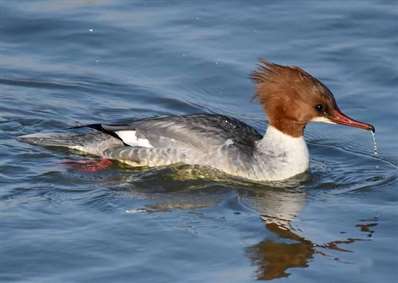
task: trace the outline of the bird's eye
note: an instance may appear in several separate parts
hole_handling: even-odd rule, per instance
[[[325,110],[325,108],[323,104],[318,104],[315,106],[315,110],[319,113],[323,113]]]

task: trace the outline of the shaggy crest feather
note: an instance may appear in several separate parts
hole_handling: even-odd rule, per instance
[[[285,66],[272,63],[264,59],[261,59],[257,69],[251,73],[250,77],[257,85],[255,96],[262,104],[265,103],[266,97],[271,95],[280,94],[287,91],[291,92],[294,91],[299,91],[303,88],[307,93],[309,89],[317,93],[323,93],[327,96],[332,96],[331,91],[317,79],[299,67],[295,66]]]

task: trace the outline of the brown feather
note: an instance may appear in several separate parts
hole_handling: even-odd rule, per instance
[[[306,124],[315,116],[313,106],[320,102],[332,106],[335,104],[333,96],[329,89],[318,80],[302,69],[295,66],[285,66],[272,63],[262,58],[257,68],[249,77],[256,83],[256,90],[255,97],[260,102],[268,116],[270,124],[284,132],[293,136],[298,136],[302,135]]]

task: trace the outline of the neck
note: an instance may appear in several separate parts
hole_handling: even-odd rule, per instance
[[[297,136],[292,136],[281,130],[272,125],[269,125],[264,136],[263,137],[260,141],[260,143],[268,143],[272,142],[273,143],[278,144],[282,147],[286,147],[290,145],[295,144],[305,145],[305,141],[303,135]]]
[[[270,121],[270,125],[282,132],[290,136],[295,137],[303,137],[304,133],[305,124],[293,120],[283,119],[276,119],[278,120]]]
[[[272,158],[274,164],[276,164],[275,171],[280,171],[277,173],[283,175],[287,178],[305,172],[309,166],[309,154],[303,135],[296,137],[292,136],[283,132],[271,125],[270,124],[263,138],[258,142],[257,147],[258,151]]]

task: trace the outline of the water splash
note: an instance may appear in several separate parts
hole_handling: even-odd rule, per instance
[[[378,156],[378,150],[376,141],[375,134],[373,131],[370,131],[372,137],[373,143],[373,152],[375,156]]]

